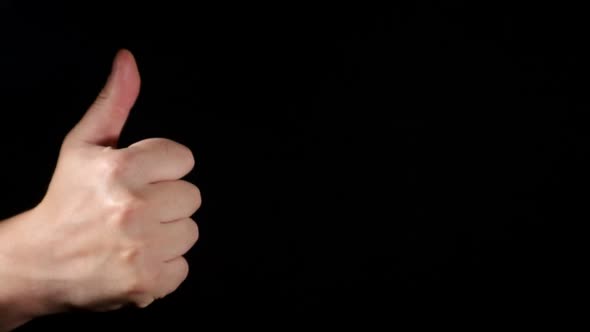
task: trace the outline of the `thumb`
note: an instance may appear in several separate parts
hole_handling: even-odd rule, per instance
[[[117,54],[113,62],[111,73],[106,84],[97,98],[76,126],[67,135],[65,142],[76,144],[85,143],[93,145],[108,146],[114,147],[118,141],[130,111],[134,104],[139,93],[140,82],[140,78],[137,66],[134,58],[131,52],[125,49],[121,49]]]

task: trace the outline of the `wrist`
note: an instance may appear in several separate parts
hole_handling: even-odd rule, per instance
[[[35,209],[32,209],[0,222],[0,332],[16,328],[35,318],[60,311],[52,307],[50,293],[46,280],[41,279],[35,269],[34,252],[35,243],[31,239],[30,235],[31,226],[37,218]]]

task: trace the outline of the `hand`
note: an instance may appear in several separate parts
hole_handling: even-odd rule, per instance
[[[117,141],[139,92],[140,79],[133,56],[129,51],[121,50],[114,60],[112,72],[102,92],[81,120],[67,135],[62,144],[56,168],[44,198],[30,213],[30,218],[6,224],[3,235],[13,240],[9,250],[13,274],[28,280],[46,295],[43,302],[53,311],[77,308],[101,311],[116,309],[128,303],[143,307],[175,291],[188,275],[188,263],[182,256],[197,242],[198,230],[196,223],[190,218],[199,208],[201,201],[200,192],[196,186],[180,179],[189,173],[194,167],[193,155],[187,147],[167,139],[159,138],[145,139],[126,148],[116,149]]]

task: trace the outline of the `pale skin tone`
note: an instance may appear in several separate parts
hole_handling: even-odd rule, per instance
[[[192,217],[201,204],[200,192],[196,186],[181,179],[193,170],[195,161],[191,152],[186,146],[164,138],[150,138],[123,148],[117,147],[118,139],[139,92],[140,78],[133,55],[128,50],[120,50],[115,58],[111,75],[99,96],[80,121],[64,138],[55,170],[44,198],[32,209],[0,222],[0,332],[12,330],[38,317],[76,309],[99,311],[114,310],[126,305],[134,305],[143,308],[175,291],[188,275],[188,264],[183,256],[198,240],[198,228]]]

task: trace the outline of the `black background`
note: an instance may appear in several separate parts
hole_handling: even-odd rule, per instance
[[[0,103],[2,131],[2,218],[31,207],[41,198],[52,174],[62,137],[79,119],[103,85],[116,50],[124,46],[134,52],[142,77],[142,90],[119,145],[124,146],[148,137],[168,137],[192,148],[198,165],[187,179],[201,187],[204,204],[195,217],[200,226],[201,240],[187,255],[192,273],[177,292],[143,310],[128,309],[111,313],[73,313],[36,320],[22,330],[95,326],[113,329],[143,328],[162,323],[198,329],[209,323],[221,325],[233,322],[262,324],[277,316],[285,323],[376,318],[394,321],[401,314],[394,307],[412,311],[426,305],[443,308],[458,300],[470,306],[485,303],[501,308],[516,304],[554,304],[553,296],[576,295],[579,273],[585,262],[579,253],[586,213],[590,138],[587,95],[588,83],[587,21],[581,8],[548,6],[537,3],[458,1],[411,1],[393,5],[267,5],[121,1],[81,2],[2,1],[0,14]]]

